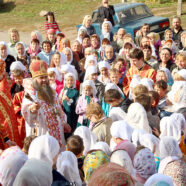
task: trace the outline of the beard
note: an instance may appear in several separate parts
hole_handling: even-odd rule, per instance
[[[52,89],[49,84],[50,83],[45,84],[41,84],[41,85],[38,83],[36,79],[33,80],[33,84],[34,90],[35,88],[38,92],[38,93],[41,97],[47,104],[52,105],[54,104],[54,93]]]

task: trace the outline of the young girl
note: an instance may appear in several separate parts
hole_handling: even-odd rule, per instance
[[[62,102],[63,109],[67,116],[67,123],[71,126],[72,130],[70,134],[66,135],[66,137],[69,137],[74,131],[76,127],[78,116],[75,111],[77,100],[79,96],[79,93],[76,88],[76,79],[74,75],[75,74],[70,73],[66,73],[64,79],[64,87],[61,92],[59,97]]]
[[[110,83],[108,70],[110,70],[110,64],[108,62],[104,61],[100,62],[98,66],[99,66],[100,75],[98,76],[98,80],[104,84],[105,85],[108,83]]]
[[[87,81],[84,81],[83,86],[83,91],[81,96],[79,97],[76,108],[76,114],[80,115],[79,116],[78,120],[77,127],[81,126],[85,126],[89,127],[89,121],[86,117],[86,109],[88,104],[91,103],[98,102],[98,98],[97,100],[96,95],[97,91],[95,86],[93,82],[94,81],[89,80],[85,80]]]

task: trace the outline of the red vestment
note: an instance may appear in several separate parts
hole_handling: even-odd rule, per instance
[[[24,143],[24,138],[26,137],[25,126],[25,121],[21,113],[21,107],[24,96],[24,91],[20,91],[22,92],[19,92],[14,95],[13,102],[14,110],[18,124],[18,129],[20,137],[20,139],[23,146]]]
[[[130,68],[127,72],[125,77],[123,81],[123,91],[126,96],[128,96],[129,90],[129,86],[132,80],[134,74],[135,75],[139,75],[141,79],[142,78],[149,78],[153,80],[155,83],[156,79],[156,72],[153,68],[146,64],[145,64],[141,70],[138,70],[138,68],[134,66],[130,67]]]
[[[10,140],[16,142],[17,145],[21,147],[21,143],[20,138],[18,131],[18,126],[17,121],[15,116],[13,107],[11,97],[10,88],[7,81],[5,77],[3,77],[3,78],[0,82],[0,125],[4,132],[3,132],[5,135],[5,131]],[[1,137],[1,146],[5,147],[4,141],[2,139],[2,135]],[[3,136],[4,138],[4,135]]]

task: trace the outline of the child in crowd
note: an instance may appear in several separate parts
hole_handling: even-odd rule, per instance
[[[91,55],[90,55],[86,57],[84,68],[86,69],[90,66],[97,66],[97,60],[95,56]]]
[[[110,82],[116,84],[122,91],[123,85],[121,84],[119,84],[120,76],[120,74],[118,70],[114,68],[110,70],[109,73]]]
[[[75,154],[76,158],[77,156],[78,165],[79,173],[82,181],[84,181],[84,177],[83,166],[84,159],[85,157],[83,155],[84,147],[83,140],[80,136],[76,135],[72,135],[74,136],[69,137],[67,141],[66,147],[66,151],[70,151]]]
[[[154,85],[154,90],[159,93],[160,99],[158,104],[158,108],[160,111],[159,115],[160,119],[166,116],[170,116],[172,114],[169,112],[165,111],[165,108],[167,105],[166,95],[167,91],[167,83],[165,81],[161,80],[157,81]]]
[[[58,73],[56,69],[57,68],[48,68],[47,73],[48,73],[48,77],[50,86],[55,90],[53,91],[57,91],[55,92],[59,95],[61,91],[62,90],[64,85],[63,84],[62,82],[58,81],[57,77]]]
[[[144,93],[148,93],[148,88],[145,86],[141,84],[136,85],[135,87],[133,87],[131,92],[132,94],[132,99],[135,100],[135,98],[139,95]]]
[[[159,95],[156,91],[152,90],[153,91],[149,91],[148,93],[151,98],[151,111],[152,115],[157,115],[158,113],[157,105],[158,105],[160,99]]]
[[[22,87],[24,76],[25,78],[25,72],[26,68],[25,67],[20,61],[15,61],[17,62],[13,62],[10,67],[11,73],[13,78],[15,82],[16,83],[12,86],[11,91],[12,98],[13,98],[15,94],[24,90],[23,85]]]
[[[103,111],[102,110],[101,106],[97,103],[91,103],[87,106],[86,115],[87,117],[90,121],[91,122],[89,127],[92,131],[97,137],[97,141],[103,141],[107,143],[109,146],[111,137],[110,131],[110,128],[112,124],[112,119],[110,118],[106,118]]]
[[[86,117],[86,109],[88,104],[100,101],[96,98],[96,95],[97,91],[95,86],[93,82],[94,81],[88,80],[87,80],[83,82],[83,89],[82,94],[79,98],[77,102],[76,110],[76,114],[78,114],[79,115],[78,120],[77,127],[82,125],[85,126],[89,127],[89,121]]]
[[[105,85],[108,83],[110,83],[109,77],[109,73],[108,70],[110,70],[110,64],[109,63],[105,61],[101,61],[100,63],[99,61],[98,68],[99,66],[100,75],[98,76],[98,80],[104,84]]]
[[[67,117],[67,123],[71,126],[72,130],[70,134],[69,132],[66,136],[67,137],[69,137],[74,131],[76,127],[78,116],[75,111],[76,107],[77,100],[79,96],[79,93],[76,88],[76,79],[74,75],[75,74],[70,73],[66,73],[64,79],[64,87],[61,92],[59,96],[62,103],[63,108],[65,113],[66,113]]]
[[[32,135],[31,136],[25,137],[24,142],[24,144],[22,150],[27,156],[28,154],[29,149],[31,142],[37,137],[33,135]]]

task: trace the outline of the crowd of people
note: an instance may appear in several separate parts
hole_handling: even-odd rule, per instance
[[[186,33],[181,26],[181,19],[177,17],[172,18],[172,27],[166,30],[162,39],[158,33],[150,32],[150,25],[144,23],[134,38],[121,27],[116,33],[112,33],[114,8],[108,4],[108,0],[102,0],[102,5],[98,10],[98,17],[102,34],[98,35],[92,24],[92,19],[90,15],[85,16],[74,41],[69,40],[57,23],[53,12],[49,12],[45,15],[46,21],[44,26],[46,35],[41,35],[39,31],[32,31],[29,46],[25,46],[17,29],[12,27],[9,31],[10,41],[7,45],[4,41],[0,41],[0,186],[50,186],[69,185],[80,186],[84,185],[93,186],[174,186],[186,186],[186,49]]]

